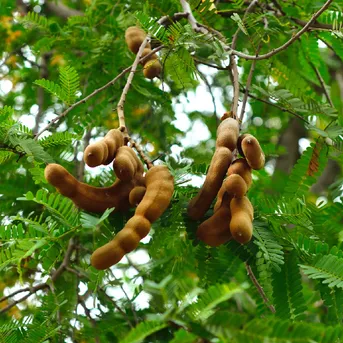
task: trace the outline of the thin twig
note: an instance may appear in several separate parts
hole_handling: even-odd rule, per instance
[[[237,56],[247,60],[260,60],[267,59],[275,55],[284,50],[289,46],[299,39],[301,35],[308,31],[316,20],[329,6],[333,0],[327,0],[325,3],[297,33],[292,36],[288,41],[279,47],[274,49],[267,53],[262,55],[249,55],[236,50],[231,46],[225,44],[221,41],[223,48],[228,51]],[[203,33],[204,34],[212,34],[212,36],[217,36],[211,32],[203,26],[199,25],[193,15],[190,7],[186,0],[179,0],[182,6],[184,11],[189,13],[188,20],[194,31]],[[294,20],[294,18],[291,19]]]
[[[147,157],[142,148],[137,142],[130,137],[128,137],[128,140],[133,148],[134,148],[143,160],[149,170],[150,169],[153,167],[153,164],[151,160]]]
[[[227,67],[223,67],[212,64],[202,60],[198,58],[193,56],[193,61],[194,59],[195,63],[200,64],[206,65],[206,66],[217,69],[217,70],[221,70],[226,71],[227,69]]]
[[[291,39],[290,39],[280,47],[276,48],[265,54],[261,55],[250,55],[234,50],[232,47],[228,46],[224,49],[231,52],[239,57],[243,58],[247,60],[260,60],[267,59],[284,50],[293,43],[300,38],[300,36],[304,34],[307,30],[308,31],[311,26],[315,21],[329,6],[332,2],[334,0],[327,0],[323,6],[315,13],[307,24],[303,26],[303,28],[294,35],[293,35]]]
[[[198,25],[197,21],[194,16],[192,12],[191,8],[189,4],[186,0],[180,0],[180,2],[184,12],[189,14],[188,15],[187,18],[189,23],[194,31],[200,33],[207,34],[208,32],[208,30],[207,29],[203,27]]]
[[[0,314],[4,313],[13,307],[20,303],[24,301],[32,295],[36,293],[40,290],[51,287],[50,286],[49,282],[45,282],[32,287],[28,287],[20,291],[21,292],[17,291],[6,297],[8,298],[14,295],[22,292],[29,291],[29,293],[17,300],[11,303],[2,309],[0,310]],[[58,278],[66,269],[70,262],[70,258],[75,247],[73,238],[70,238],[66,253],[63,260],[61,264],[55,271],[51,276],[49,280],[54,283]]]
[[[238,110],[239,92],[239,75],[237,65],[234,54],[230,54],[230,66],[232,75],[233,87],[233,98],[231,107],[231,111],[234,117],[238,119],[237,110]],[[248,14],[251,10],[257,3],[258,2],[257,0],[253,0],[249,5],[246,10],[243,17],[243,22],[244,22]],[[232,49],[235,49],[238,36],[239,32],[241,31],[239,27],[238,27],[232,39]]]
[[[214,110],[214,115],[216,119],[217,125],[218,127],[219,123],[219,118],[217,116],[217,110],[216,106],[215,99],[212,89],[212,88],[209,82],[204,74],[198,70],[198,74],[199,73],[207,88],[211,96],[212,101]]]
[[[148,43],[150,42],[150,37],[146,36],[139,49],[133,64],[132,65],[127,81],[123,90],[119,101],[117,105],[117,109],[119,122],[119,130],[123,132],[125,134],[127,134],[127,130],[125,122],[124,106],[127,94],[131,85],[134,75],[141,58],[143,51]]]
[[[264,99],[257,97],[249,92],[248,91],[248,96],[251,98],[264,103],[268,105],[272,106],[282,111],[282,112],[286,112],[291,114],[295,116],[306,123],[309,124],[309,122],[297,113],[291,110],[281,106],[275,103],[272,103]],[[247,91],[244,88],[240,90],[244,93]]]
[[[135,323],[138,324],[139,322],[134,306],[132,301],[129,297],[123,286],[119,280],[118,280],[114,274],[111,269],[108,270],[112,276],[116,281],[121,289],[128,302],[130,305],[132,313],[134,317]]]
[[[245,263],[246,268],[248,275],[258,291],[262,298],[264,302],[273,314],[274,313],[276,312],[274,307],[270,302],[265,293],[262,287],[259,283],[254,274],[249,264],[247,263]]]
[[[89,319],[92,327],[94,330],[95,331],[97,331],[97,324],[95,320],[91,317],[90,311],[87,307],[84,300],[84,297],[83,297],[79,295],[78,298],[78,302],[80,303],[84,310],[86,315]],[[100,339],[98,334],[96,334],[94,338],[95,342],[96,343],[100,343]]]
[[[90,94],[82,99],[73,104],[58,116],[50,121],[50,123],[39,132],[35,137],[35,139],[39,139],[38,138],[41,134],[47,130],[55,123],[65,116],[72,110],[76,107],[87,102],[88,100],[102,91],[113,85],[119,79],[124,75],[129,72],[131,71],[132,66],[129,66],[120,73],[113,79],[106,84],[99,88],[95,90]],[[164,46],[162,45],[154,49],[148,54],[138,61],[143,63],[146,60],[152,55],[158,51],[160,51]]]
[[[330,96],[327,89],[326,88],[325,82],[322,77],[317,67],[311,63],[312,67],[313,68],[320,83],[325,96],[331,107],[334,107],[334,105]]]

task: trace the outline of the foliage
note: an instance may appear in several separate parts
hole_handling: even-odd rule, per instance
[[[230,76],[230,49],[232,38],[237,33],[235,50],[253,56],[265,54],[281,46],[298,32],[326,1],[233,1],[191,0],[187,1],[194,17],[182,15],[184,1],[175,0],[125,1],[100,0],[20,1],[2,0],[0,10],[0,225],[0,341],[5,343],[24,342],[163,342],[182,343],[221,342],[334,343],[343,341],[343,213],[342,202],[343,100],[343,31],[342,0],[334,0],[307,31],[285,49],[269,58],[255,61],[237,57],[240,105],[245,93],[249,93],[247,109],[242,124],[242,132],[249,132],[258,138],[266,154],[266,168],[254,172],[249,197],[254,206],[254,238],[245,246],[233,241],[212,249],[196,238],[198,224],[187,217],[187,206],[207,172],[215,146],[216,128],[224,111],[229,111],[234,94]],[[137,24],[150,35],[152,48],[163,47],[158,53],[162,68],[161,78],[146,80],[139,64],[127,95],[124,110],[129,133],[150,159],[168,166],[175,179],[175,190],[171,204],[136,250],[111,269],[99,271],[90,266],[90,254],[119,232],[133,212],[118,213],[113,208],[99,214],[82,211],[48,184],[43,174],[47,163],[60,163],[76,177],[93,186],[110,186],[113,182],[112,167],[85,168],[81,156],[85,147],[119,125],[116,108],[126,82],[128,73],[115,77],[132,64],[135,56],[127,49],[124,37],[126,28]]]

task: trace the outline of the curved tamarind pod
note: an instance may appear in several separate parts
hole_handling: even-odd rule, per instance
[[[216,146],[219,147],[223,146],[228,148],[232,151],[236,150],[238,135],[239,137],[239,125],[238,121],[232,118],[226,118],[228,119],[224,119],[218,127],[217,131],[217,135]]]
[[[130,206],[129,199],[129,193],[134,187],[134,182],[130,181],[124,182],[120,180],[116,180],[112,186],[100,188],[101,187],[94,187],[80,182],[76,179],[63,167],[57,164],[49,164],[45,169],[45,177],[48,182],[56,188],[58,192],[72,200],[77,207],[92,212],[103,212],[108,208],[114,207],[118,210],[123,211],[128,210]]]
[[[215,213],[208,219],[198,226],[196,234],[198,238],[208,245],[214,247],[224,244],[232,238],[232,235],[230,231],[230,222],[231,218],[230,205],[231,198],[229,194],[224,192],[223,198],[221,203],[219,207]]]
[[[124,228],[117,234],[113,240],[99,248],[94,251],[91,257],[91,263],[96,269],[101,270],[108,268],[113,265],[119,262],[125,254],[135,249],[138,245],[140,240],[146,236],[149,232],[151,227],[151,223],[147,219],[142,216],[138,216],[134,215],[126,224]]]
[[[228,170],[227,175],[229,176],[234,174],[238,174],[239,175],[243,178],[246,183],[248,189],[249,189],[252,183],[252,179],[251,168],[247,162],[245,158],[239,158],[232,162]]]
[[[247,186],[246,182],[244,180],[240,175],[236,174],[231,174],[233,175],[228,176],[223,183],[222,187],[224,188],[225,192],[226,192],[234,197],[241,198],[245,195],[248,189]]]
[[[230,207],[232,217],[230,224],[230,231],[234,239],[240,243],[244,244],[250,241],[252,237],[253,227],[252,223],[253,217],[253,208],[247,196],[242,198],[234,198],[231,200]]]
[[[143,174],[144,168],[142,163],[137,156],[131,147],[125,146],[121,146],[118,150],[116,154],[115,159],[113,163],[113,168],[117,177],[121,180],[124,181],[132,180],[136,173]]]
[[[136,26],[132,26],[127,29],[125,33],[125,39],[129,49],[135,54],[137,54],[140,47],[144,40],[146,36],[146,33],[140,28]],[[150,48],[150,44],[146,44],[146,48]]]
[[[154,60],[150,60],[144,64],[143,73],[146,78],[151,79],[152,79],[160,75],[162,70],[162,67],[158,59],[152,59]]]
[[[148,170],[145,177],[146,181],[146,192],[142,200],[136,209],[135,215],[142,215],[146,218],[152,223],[158,219],[168,207],[172,197],[174,190],[174,178],[170,173],[167,167],[162,165],[157,165]]]
[[[158,58],[157,54],[155,53],[151,55],[143,62],[141,62],[141,64],[145,64],[150,61],[153,60],[157,60]],[[147,55],[152,51],[151,48],[145,48],[142,53],[141,58],[145,57]]]
[[[129,201],[132,206],[135,206],[139,204],[143,198],[145,194],[146,190],[146,187],[142,186],[135,186],[131,191],[129,195]]]
[[[97,142],[88,145],[84,152],[84,160],[87,165],[91,167],[95,167],[104,164],[106,165],[112,162],[118,149],[124,144],[123,134],[117,129],[112,129],[107,133],[103,139]]]
[[[146,173],[146,192],[142,200],[136,209],[135,214],[126,224],[124,228],[115,236],[113,240],[96,250],[91,257],[91,262],[94,267],[98,269],[105,269],[119,262],[125,254],[133,250],[138,246],[140,239],[144,238],[150,231],[151,223],[158,219],[168,207],[174,191],[174,181],[173,177],[166,166],[154,166]]]
[[[228,148],[224,147],[220,147],[216,149],[214,154],[204,183],[198,194],[191,200],[188,206],[188,216],[194,220],[197,220],[204,216],[204,215],[211,205],[213,200],[217,194],[222,184],[225,174],[232,159],[232,153]]]
[[[240,154],[244,157],[245,157],[249,165],[252,169],[258,170],[264,167],[265,161],[265,156],[261,147],[257,139],[253,136],[249,134],[245,134],[241,136],[240,136],[238,140],[237,147]]]

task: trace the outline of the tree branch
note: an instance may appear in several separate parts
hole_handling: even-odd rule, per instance
[[[140,156],[142,158],[148,169],[152,168],[153,164],[152,162],[146,155],[142,149],[142,147],[134,140],[130,137],[128,137],[128,140],[133,148],[135,148],[135,149]]]
[[[37,134],[34,139],[38,139],[38,138],[41,134],[47,130],[63,117],[64,117],[72,110],[76,107],[80,105],[85,103],[94,96],[113,85],[119,79],[124,75],[129,72],[131,71],[132,66],[125,68],[121,73],[120,73],[113,79],[103,86],[95,90],[90,94],[82,99],[73,104],[69,107],[57,117],[50,121],[50,123],[39,132]],[[161,45],[153,50],[148,54],[139,60],[139,62],[143,62],[151,56],[151,55],[160,50],[165,46]]]
[[[18,290],[11,294],[1,299],[0,300],[3,301],[19,293],[28,291],[29,293],[17,300],[11,303],[2,309],[0,310],[0,314],[7,312],[11,308],[24,301],[32,295],[36,293],[40,290],[51,287],[50,286],[49,282],[45,282],[32,287],[27,287],[21,290]],[[73,237],[69,241],[66,253],[63,260],[61,264],[50,277],[50,281],[53,282],[57,280],[60,275],[64,272],[69,264],[72,253],[75,247]]]
[[[71,16],[82,16],[85,14],[81,11],[79,11],[75,9],[68,7],[59,1],[55,1],[51,2],[52,1],[45,1],[45,7],[47,11],[56,16],[66,19]]]
[[[251,98],[264,103],[266,104],[274,107],[277,108],[283,112],[285,112],[289,113],[303,121],[308,124],[309,124],[309,122],[301,116],[295,112],[291,110],[274,103],[272,103],[264,99],[260,98],[257,97],[249,92],[248,91],[248,96]],[[245,90],[244,88],[240,90],[244,93],[246,93],[246,88]]]
[[[224,49],[239,57],[243,58],[247,60],[260,60],[267,59],[275,55],[284,50],[289,46],[295,42],[303,34],[311,28],[311,26],[316,20],[329,6],[333,0],[327,0],[323,6],[319,9],[303,27],[303,28],[294,35],[286,43],[279,47],[274,49],[267,53],[262,55],[249,55],[241,52],[234,49],[234,46],[230,46],[223,43],[223,41],[219,39]],[[189,13],[188,20],[190,24],[195,32],[200,32],[204,34],[210,34],[213,36],[217,36],[211,32],[202,25],[199,25],[193,15],[190,6],[186,0],[179,0],[183,8],[184,12]]]
[[[264,302],[273,314],[274,313],[276,312],[274,307],[270,302],[265,293],[262,287],[259,283],[254,274],[249,264],[247,263],[245,263],[246,268],[247,272],[248,275],[255,286],[257,290],[261,296]]]
[[[258,60],[267,59],[284,50],[298,39],[300,38],[300,36],[306,32],[320,15],[327,9],[332,2],[334,0],[327,0],[323,6],[313,15],[309,22],[306,23],[303,28],[299,31],[289,40],[284,44],[278,48],[274,49],[267,53],[262,55],[250,55],[234,50],[232,47],[228,46],[224,49],[231,52],[236,55],[247,60]]]
[[[143,51],[148,43],[150,42],[150,37],[146,36],[139,49],[133,64],[131,67],[130,73],[128,77],[127,81],[123,90],[119,101],[117,105],[117,109],[119,122],[119,130],[123,132],[123,133],[127,135],[127,130],[125,122],[124,106],[127,94],[131,85],[134,75],[135,72],[140,61]]]
[[[325,83],[317,67],[311,63],[311,65],[316,74],[317,77],[321,85],[321,87],[325,96],[331,107],[334,107],[334,105],[326,87]]]

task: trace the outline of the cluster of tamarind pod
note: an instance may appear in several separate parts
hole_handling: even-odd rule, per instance
[[[239,137],[239,125],[238,121],[232,118],[225,118],[225,115],[217,130],[216,148],[213,156],[203,185],[196,196],[191,200],[188,206],[188,215],[194,220],[198,220],[202,218],[208,210],[217,195],[217,199],[214,208],[214,212],[212,216],[200,224],[196,233],[198,238],[210,246],[215,247],[225,243],[233,238],[239,243],[244,244],[251,240],[253,231],[253,218],[254,212],[253,207],[246,195],[252,183],[252,169],[257,170],[263,168],[265,161],[265,156],[257,139],[253,136],[249,134],[244,134]],[[238,151],[242,157],[233,160],[234,152]]]
[[[137,54],[139,49],[143,42],[146,37],[146,33],[140,28],[135,26],[132,26],[127,29],[125,33],[125,39],[129,49],[135,54]],[[152,79],[160,75],[162,67],[158,59],[158,56],[154,53],[147,58],[144,62],[143,73],[146,78]],[[144,49],[141,57],[145,57],[152,51],[150,43],[148,43]]]
[[[84,152],[84,162],[91,167],[113,163],[113,168],[117,178],[111,187],[94,187],[81,182],[72,176],[65,168],[58,164],[48,164],[45,169],[45,179],[56,188],[58,192],[72,200],[77,207],[92,212],[103,212],[108,208],[113,208],[117,211],[126,211],[131,207],[137,206],[133,217],[129,220],[121,231],[108,243],[94,251],[91,257],[91,264],[98,269],[105,269],[119,262],[125,254],[136,249],[141,239],[149,233],[152,223],[158,219],[168,207],[174,191],[174,180],[167,167],[163,165],[152,166],[144,175],[144,166],[131,147],[124,145],[123,133],[119,130],[113,129],[108,132],[104,138],[97,142],[89,145]]]

